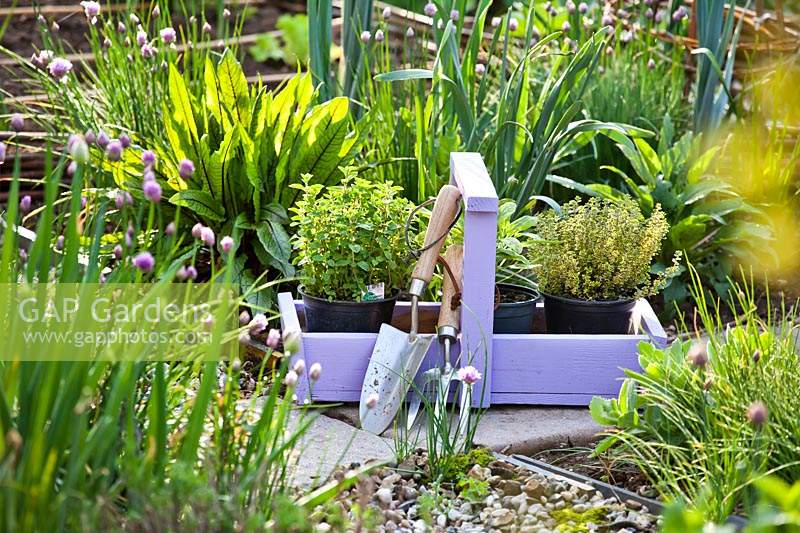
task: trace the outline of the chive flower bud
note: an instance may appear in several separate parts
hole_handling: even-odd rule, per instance
[[[31,209],[32,201],[31,196],[26,195],[21,198],[19,205],[20,212],[24,214],[28,213]]]
[[[97,22],[97,17],[99,14],[101,9],[100,5],[97,1],[91,0],[85,0],[79,3],[84,9],[85,14],[87,18],[94,26]]]
[[[202,32],[205,34],[210,34],[212,31],[212,27],[208,22],[204,22],[203,26],[202,27]]]
[[[214,245],[215,241],[215,235],[212,229],[207,227],[203,227],[201,231],[201,239],[206,245],[210,247]]]
[[[286,374],[284,380],[284,384],[288,387],[293,387],[297,384],[298,377],[297,373],[293,370],[289,370]]]
[[[193,175],[195,171],[195,165],[191,160],[187,159],[182,159],[179,163],[178,168],[179,174],[182,179],[186,180],[190,179]]]
[[[175,234],[176,230],[176,226],[174,222],[170,222],[166,227],[164,231],[165,235],[168,236],[172,236]]]
[[[387,6],[383,9],[382,13],[382,17],[385,21],[386,20],[390,18],[392,14],[392,12],[391,8]]]
[[[162,192],[160,185],[154,179],[145,181],[143,185],[143,192],[146,198],[152,202],[156,203],[160,202],[161,198]]]
[[[748,408],[746,414],[748,422],[755,427],[758,428],[762,427],[768,420],[768,410],[765,404],[759,401],[755,401]]]
[[[586,14],[588,11],[588,6],[585,2],[581,2],[578,6],[578,11],[582,14]]]
[[[149,252],[145,251],[138,254],[134,257],[133,261],[133,265],[138,269],[143,272],[147,273],[152,271],[154,267],[155,261],[153,257]]]
[[[305,371],[306,367],[305,361],[302,359],[298,359],[295,363],[293,367],[293,369],[298,375],[302,375]]]
[[[151,13],[151,14],[153,18],[157,18],[160,17],[161,11],[160,13],[160,9],[158,5],[156,5],[153,9]]]
[[[119,140],[115,139],[110,141],[106,147],[106,156],[109,161],[116,162],[121,160],[123,149],[122,143]]]
[[[405,34],[408,39],[412,38],[415,36],[415,32],[413,28],[409,26],[407,29]]]
[[[482,75],[485,73],[486,69],[485,65],[481,63],[477,63],[475,66],[475,71],[476,75]]]
[[[191,231],[191,235],[196,239],[200,239],[203,227],[203,225],[199,223],[196,223],[193,227]]]
[[[312,381],[316,381],[320,378],[322,369],[321,364],[317,362],[312,364],[309,370],[309,377]]]
[[[109,145],[110,139],[107,134],[103,131],[100,131],[98,135],[97,134],[96,143],[99,148],[104,149]]]
[[[647,63],[647,66],[649,70],[653,70],[655,68],[656,64],[653,58],[650,58]]]
[[[512,32],[516,31],[518,28],[518,22],[516,18],[510,18],[508,26],[509,26],[509,30]]]
[[[141,159],[143,165],[147,168],[151,168],[155,165],[156,161],[156,156],[154,152],[150,150],[146,150],[142,152]]]
[[[437,10],[437,8],[435,4],[431,2],[428,2],[424,7],[424,12],[428,17],[432,17],[436,14]]]
[[[116,259],[119,260],[122,258],[123,253],[123,249],[121,245],[117,244],[114,248],[113,250],[113,254]]]
[[[251,335],[257,335],[261,333],[266,329],[268,325],[268,321],[266,317],[263,313],[258,313],[253,317],[248,326],[249,331]]]
[[[458,10],[453,9],[450,13],[450,19],[454,22],[458,21],[460,17],[460,14]]]
[[[370,42],[371,38],[371,35],[369,31],[362,31],[362,32],[360,36],[361,41],[366,44]]]
[[[19,113],[12,114],[10,121],[10,126],[13,131],[18,132],[23,131],[25,123],[23,115]]]
[[[239,318],[239,323],[242,325],[247,324],[251,319],[249,312],[246,310],[244,310],[240,313]]]
[[[234,243],[233,239],[229,236],[226,236],[221,239],[220,244],[221,248],[224,253],[228,253],[233,249]]]
[[[384,32],[380,29],[378,29],[375,33],[374,37],[376,42],[381,42],[385,39]]]

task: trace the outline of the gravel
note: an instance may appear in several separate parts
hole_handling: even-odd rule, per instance
[[[343,509],[352,509],[357,502],[365,503],[377,513],[377,531],[418,532],[501,532],[546,533],[560,530],[573,531],[600,531],[639,532],[658,531],[660,519],[636,501],[619,502],[615,499],[604,498],[600,492],[581,489],[564,481],[558,481],[502,461],[494,461],[485,467],[473,465],[466,474],[487,489],[482,495],[472,494],[471,499],[457,493],[450,484],[432,485],[423,474],[400,473],[387,467],[374,472],[367,482],[362,482],[339,496],[339,502]],[[424,452],[418,452],[412,464],[424,465]],[[316,527],[318,531],[331,531],[330,525],[320,522]],[[356,521],[357,517],[350,511],[350,519]]]

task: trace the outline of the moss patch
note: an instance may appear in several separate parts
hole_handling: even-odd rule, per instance
[[[447,465],[444,472],[443,481],[453,483],[457,481],[463,475],[469,472],[473,465],[476,464],[485,467],[495,459],[491,451],[486,448],[475,448],[464,454],[460,454],[453,456],[447,460]]]
[[[598,525],[605,521],[608,510],[604,505],[600,507],[592,508],[582,512],[577,512],[570,508],[555,510],[550,513],[550,516],[558,522],[556,530],[565,533],[585,533],[589,531],[588,524],[591,523]]]

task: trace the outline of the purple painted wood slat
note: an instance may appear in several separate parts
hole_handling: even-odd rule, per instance
[[[461,191],[465,207],[464,220],[464,256],[461,325],[461,352],[469,355],[462,357],[461,365],[472,364],[483,374],[483,387],[485,391],[493,391],[493,343],[487,340],[492,339],[495,286],[495,264],[498,199],[497,195],[481,156],[477,153],[452,153],[450,158],[451,172],[451,182],[458,186]],[[473,394],[473,405],[487,407],[491,404],[491,393]]]

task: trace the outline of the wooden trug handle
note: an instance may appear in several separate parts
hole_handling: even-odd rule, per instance
[[[452,185],[445,185],[441,189],[436,199],[424,240],[425,248],[444,234],[458,212],[461,196],[459,189]],[[431,280],[440,250],[446,240],[442,238],[439,242],[432,246],[421,254],[413,271],[412,278],[422,280],[427,284]]]
[[[444,258],[459,286],[455,286],[450,276],[444,268],[443,278],[441,306],[439,314],[438,327],[450,326],[458,330],[460,329],[460,316],[461,308],[460,303],[454,310],[452,303],[458,292],[462,291],[463,278],[462,274],[463,270],[463,246],[460,244],[453,244],[447,248]]]

